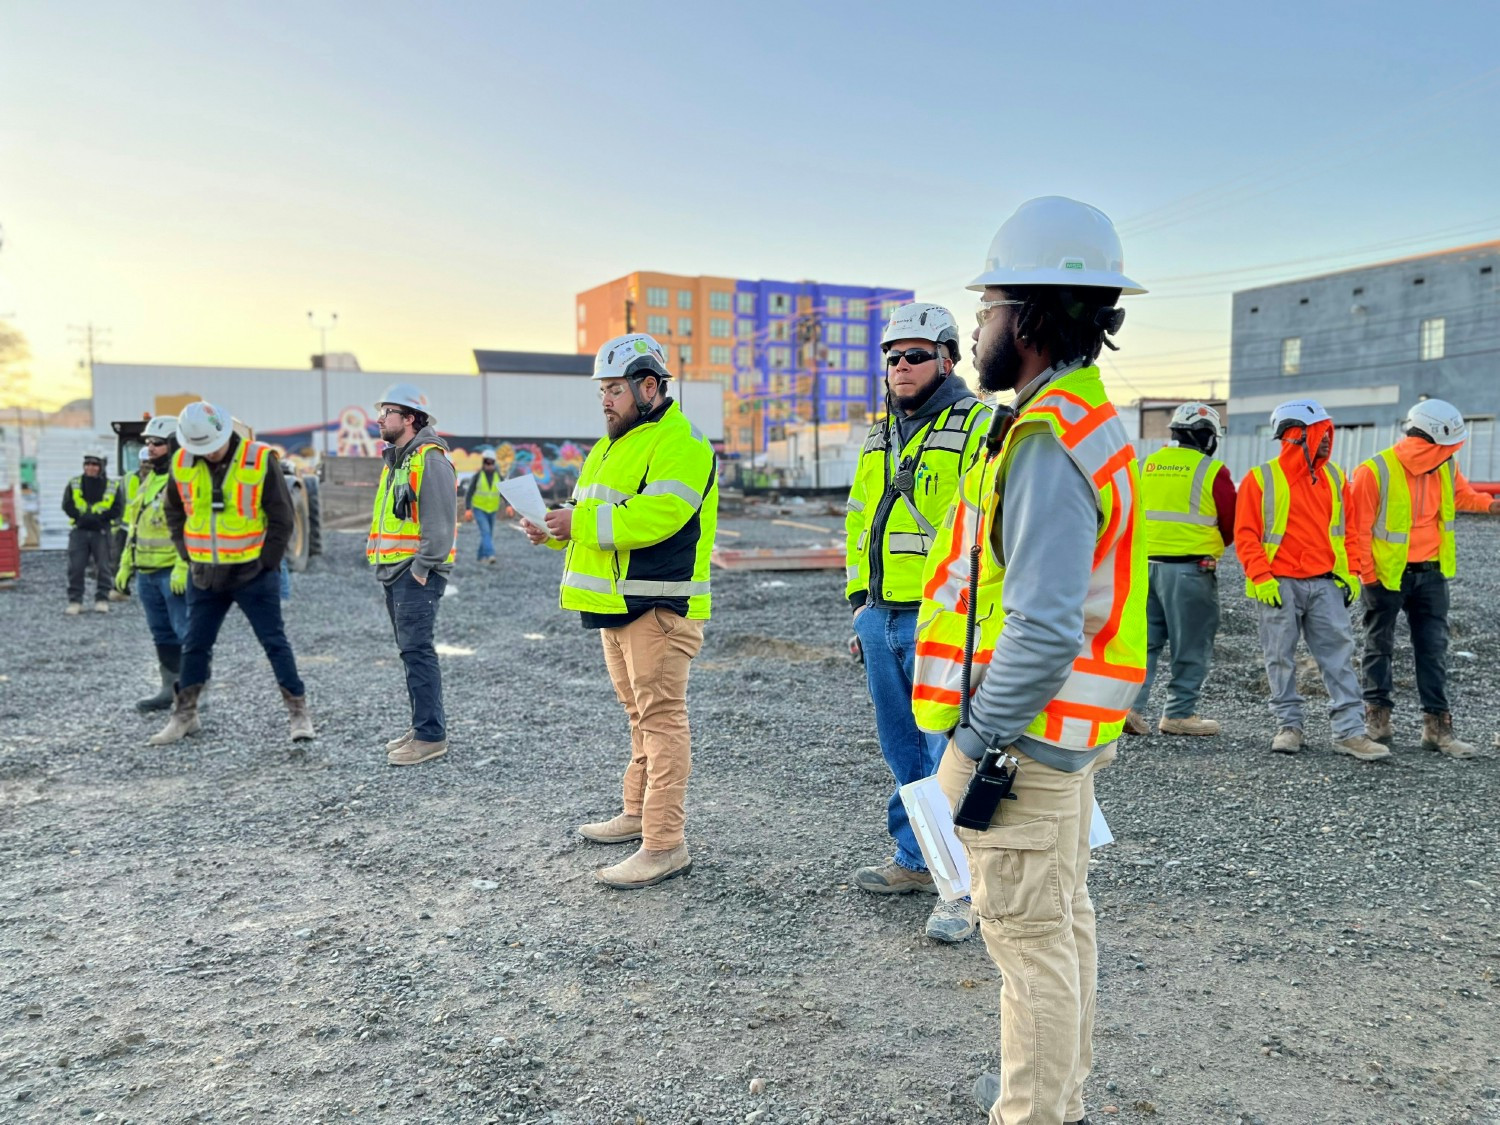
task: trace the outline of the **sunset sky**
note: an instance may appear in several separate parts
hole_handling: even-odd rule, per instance
[[[34,390],[51,405],[88,392],[68,328],[92,322],[110,331],[103,358],[124,362],[303,367],[318,344],[305,313],[340,314],[329,350],[353,351],[367,370],[472,371],[471,348],[573,351],[573,294],[634,269],[912,287],[971,321],[975,295],[964,293],[998,224],[1026,197],[1069,194],[1105,209],[1121,227],[1128,271],[1153,292],[1133,300],[1109,381],[1118,398],[1225,387],[1231,291],[1264,282],[1500,236],[1500,17],[1490,5],[1268,5],[756,4],[46,3],[9,0],[0,33],[0,312],[30,339]]]

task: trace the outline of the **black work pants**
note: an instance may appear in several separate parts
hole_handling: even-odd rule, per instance
[[[114,579],[115,572],[108,529],[93,530],[75,527],[70,530],[68,544],[68,602],[82,603],[85,591],[87,566],[91,558],[95,566],[96,586],[95,601],[106,601]]]
[[[1423,712],[1438,715],[1450,711],[1446,693],[1449,597],[1448,580],[1438,571],[1411,571],[1404,571],[1400,591],[1392,591],[1377,583],[1363,586],[1364,620],[1366,635],[1362,664],[1363,697],[1367,705],[1393,707],[1393,657],[1398,617],[1405,611],[1413,647],[1417,688]]]
[[[440,669],[434,643],[435,622],[447,580],[442,574],[429,573],[425,585],[417,582],[408,567],[396,580],[384,587],[385,601],[404,669],[411,710],[411,724],[417,739],[426,742],[440,742],[447,738]]]

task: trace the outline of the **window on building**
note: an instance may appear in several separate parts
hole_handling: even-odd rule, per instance
[[[693,294],[691,290],[677,290],[677,304],[679,309],[684,310],[691,310],[693,306]]]
[[[769,327],[769,338],[778,341],[785,341],[789,340],[789,321],[785,320],[772,321]]]
[[[776,374],[771,377],[771,389],[773,393],[782,394],[786,394],[790,392],[791,386],[791,380],[789,375],[783,374]],[[784,407],[785,404],[776,404],[780,407]]]
[[[731,322],[729,318],[722,318],[716,317],[710,319],[709,330],[709,336],[715,338],[729,338],[731,334]]]
[[[714,290],[709,293],[709,308],[714,311],[729,311],[731,307],[731,294],[727,291]]]
[[[790,306],[789,295],[782,293],[772,293],[769,298],[769,312],[773,314],[786,314],[789,310]]]
[[[741,318],[736,323],[735,333],[738,338],[751,338],[754,334],[754,321]]]
[[[830,344],[840,344],[844,342],[844,336],[845,326],[840,323],[828,323],[823,326],[823,332],[824,340]]]
[[[868,315],[868,304],[865,299],[855,298],[850,298],[847,303],[847,314],[850,319],[867,319]]]
[[[669,332],[669,317],[662,315],[652,315],[647,317],[647,332],[654,336],[666,336]]]
[[[1281,372],[1283,376],[1300,374],[1301,364],[1301,338],[1287,338],[1282,340],[1281,359]]]
[[[844,301],[842,297],[826,297],[824,305],[827,317],[840,317],[844,316]]]
[[[743,315],[753,315],[756,310],[756,298],[754,293],[736,293],[736,313]]]
[[[781,347],[774,347],[767,350],[769,365],[772,369],[786,369],[789,365],[789,349]]]
[[[863,422],[867,417],[867,410],[864,402],[851,401],[847,405],[847,417],[850,422]]]
[[[646,303],[648,307],[658,307],[665,308],[668,304],[668,290],[664,287],[647,287],[646,292]]]
[[[585,349],[587,346],[587,334],[585,330],[579,329],[577,334],[578,336],[578,345],[580,349]]]
[[[750,368],[752,360],[750,347],[742,345],[736,348],[735,357],[735,363],[737,367],[744,368]]]
[[[865,376],[845,376],[845,391],[848,396],[863,398],[867,392],[867,381]]]
[[[753,431],[751,427],[740,427],[738,431],[739,435],[739,443],[743,445],[749,445],[752,441],[752,435]]]
[[[900,307],[904,302],[893,300],[883,300],[881,303],[881,317],[882,321],[888,322],[895,310]]]
[[[718,345],[710,347],[709,353],[709,361],[711,366],[729,366],[731,362],[731,349],[727,346]]]
[[[691,336],[693,329],[693,319],[690,317],[679,317],[677,322],[678,326],[678,335],[683,336]]]
[[[868,370],[868,352],[851,350],[845,352],[845,359],[844,366],[846,370],[855,371]]]
[[[586,305],[580,302],[577,306],[577,319],[579,324],[585,323],[586,319]]]
[[[1419,329],[1419,358],[1424,361],[1442,359],[1445,354],[1445,317],[1423,319]]]
[[[678,345],[679,364],[681,368],[691,365],[693,361],[692,345]]]
[[[864,345],[868,343],[868,326],[864,324],[850,324],[847,329],[846,341],[849,345]]]
[[[839,369],[842,365],[842,351],[835,349],[825,349],[825,361],[824,366],[830,369]]]
[[[826,377],[825,384],[825,393],[830,396],[835,397],[842,397],[844,393],[844,379],[842,376],[832,375]]]

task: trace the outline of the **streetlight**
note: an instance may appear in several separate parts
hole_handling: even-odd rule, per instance
[[[326,338],[328,333],[337,327],[338,314],[333,311],[329,322],[321,325],[316,323],[313,310],[306,313],[309,327],[318,332],[320,337],[319,364],[321,371],[321,412],[320,429],[322,436],[322,456],[325,461],[328,456],[328,437],[329,415],[327,360]]]

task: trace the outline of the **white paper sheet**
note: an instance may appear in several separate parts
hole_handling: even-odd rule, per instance
[[[545,519],[548,508],[540,493],[535,476],[529,472],[500,482],[498,487],[508,504],[520,515],[539,527],[546,529]]]
[[[1114,838],[1096,799],[1093,805],[1089,845],[1091,850],[1113,843]]]

